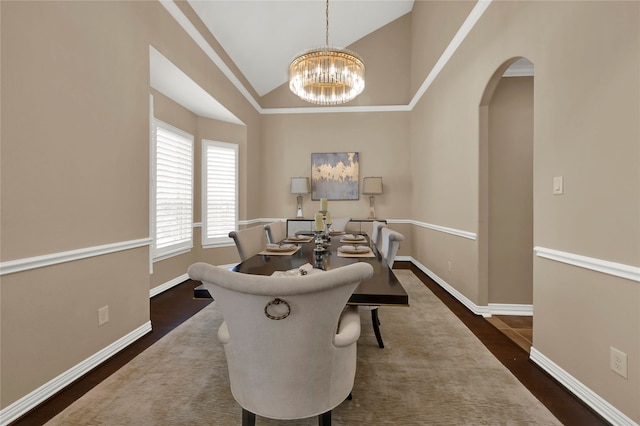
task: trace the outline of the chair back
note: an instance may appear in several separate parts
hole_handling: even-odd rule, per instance
[[[241,262],[260,252],[265,246],[264,229],[259,226],[257,226],[236,231],[231,231],[228,235],[234,240]]]
[[[381,231],[382,245],[381,252],[387,263],[390,268],[392,268],[394,263],[397,252],[399,248],[400,242],[404,240],[404,236],[400,233],[389,228],[385,226],[381,228],[380,233]]]
[[[330,411],[346,399],[352,390],[356,365],[356,342],[360,332],[360,318],[355,308],[345,309],[345,304],[360,281],[368,279],[374,271],[369,263],[359,262],[330,271],[313,270],[309,275],[280,277],[245,274],[202,263],[193,264],[189,269],[189,277],[203,282],[213,297],[216,305],[222,312],[224,322],[218,330],[218,338],[224,345],[232,394],[242,408],[258,415],[274,419],[292,419],[310,417]],[[342,312],[350,312],[350,321],[341,318]],[[283,316],[281,319],[268,318],[267,313],[273,317]],[[350,335],[342,327],[350,328]]]
[[[310,219],[302,219],[298,220],[294,219],[287,219],[286,226],[286,235],[296,234],[297,233],[312,233],[314,228],[314,220]]]
[[[379,251],[381,249],[382,237],[381,238],[382,235],[380,231],[381,228],[387,226],[385,222],[377,221],[374,220],[372,223],[372,232],[371,241],[376,247]]]
[[[350,217],[343,217],[339,218],[332,218],[331,229],[337,231],[345,231],[347,226],[351,219]]]
[[[286,222],[277,221],[279,222],[275,222],[268,224],[264,225],[265,234],[267,239],[267,243],[274,244],[279,242],[286,238]]]

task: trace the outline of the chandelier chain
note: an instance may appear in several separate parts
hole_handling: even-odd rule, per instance
[[[329,0],[326,0],[326,31],[325,42],[325,46],[329,47]]]

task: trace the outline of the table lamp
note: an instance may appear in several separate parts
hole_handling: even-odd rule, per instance
[[[376,219],[375,206],[375,196],[383,193],[382,177],[365,177],[363,180],[363,191],[362,191],[364,195],[369,195],[370,206],[369,215],[368,219]]]
[[[309,179],[306,177],[292,177],[291,180],[290,194],[298,194],[297,199],[297,213],[296,217],[303,217],[302,210],[302,194],[308,194],[310,191]]]

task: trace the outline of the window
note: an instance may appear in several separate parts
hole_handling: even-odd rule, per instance
[[[237,229],[237,199],[238,145],[229,143],[203,140],[202,171],[203,179],[202,186],[203,190],[202,237],[202,243],[204,247],[225,244],[229,243],[229,232]]]
[[[188,251],[193,247],[193,151],[194,141],[193,136],[158,120],[154,119],[152,127],[152,183],[151,187],[152,213],[151,217],[152,223],[151,229],[153,234],[152,256],[154,260],[159,260]]]

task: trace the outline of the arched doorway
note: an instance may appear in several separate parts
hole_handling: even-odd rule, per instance
[[[480,220],[479,235],[480,277],[481,287],[486,293],[489,309],[492,314],[491,322],[529,351],[532,340],[533,289],[533,70],[531,62],[522,58],[512,58],[504,63],[491,78],[485,90],[480,108]]]

